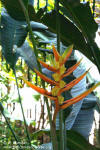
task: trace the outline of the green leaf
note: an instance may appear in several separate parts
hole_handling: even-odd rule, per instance
[[[28,5],[28,14],[31,22],[33,19],[33,21],[37,21],[37,19],[34,7],[32,5]],[[24,20],[26,20],[25,18]],[[15,19],[16,19],[16,18],[15,17]]]
[[[67,48],[62,55],[63,60],[64,59],[69,51],[71,50],[69,49],[73,49],[73,45],[71,45],[68,47]]]
[[[45,134],[50,135],[50,130],[42,129],[40,130],[39,130],[33,133],[32,136],[35,140],[36,139],[40,136],[42,136],[45,132]]]
[[[64,44],[67,46],[72,44],[73,42],[74,48],[75,48],[81,51],[82,52],[86,52],[83,50],[89,49],[89,48],[85,40],[83,35],[82,34],[74,24],[69,20],[63,16],[64,15],[59,14],[60,31],[60,36],[61,40],[63,43]],[[51,12],[50,12],[43,16],[43,17],[41,21],[46,25],[47,25],[50,30],[55,33],[57,32],[56,29],[56,13],[57,12],[53,11]],[[89,57],[88,52],[84,53],[87,54],[85,55],[91,59],[92,55],[90,55]]]
[[[1,0],[1,1],[6,9],[9,15],[13,18],[18,21],[25,21],[26,19],[24,13],[20,4],[18,0]],[[23,2],[25,6],[28,11],[29,16],[30,20],[36,20],[35,14],[35,10],[33,6],[29,4],[28,5],[28,0],[23,0]]]
[[[30,47],[28,42],[26,40],[23,45],[22,46],[22,47],[16,49],[16,51],[18,55],[18,56],[22,57],[27,64],[29,68],[33,70],[35,67],[38,71],[38,65],[37,64],[36,57],[31,47]]]
[[[66,131],[67,137],[67,147],[71,150],[100,150],[99,148],[97,148],[89,143],[84,137],[75,131],[71,130],[67,130],[69,131]],[[48,135],[50,135],[50,130],[38,130],[40,131],[36,131],[33,135],[34,138],[38,138],[38,137],[43,135],[44,133]],[[57,129],[57,132],[56,132],[58,136],[57,137],[59,138],[59,132]],[[57,140],[59,141],[59,139]]]
[[[47,41],[45,42],[51,43],[54,39],[55,41],[56,35],[57,34],[54,34],[51,32],[47,30],[43,30],[45,31],[38,32],[34,31],[34,34],[40,38],[41,39],[45,41],[43,42]]]
[[[91,42],[88,42],[81,31],[80,31],[74,23],[65,17],[61,14],[59,12],[59,16],[60,30],[60,36],[61,40],[63,43],[63,44],[67,46],[72,44],[74,45],[74,49],[76,49],[80,51],[88,58],[93,62],[96,64],[97,64],[94,57],[92,50],[96,51],[96,56],[98,57],[100,56],[100,52],[96,44],[93,39],[92,37]],[[51,11],[53,12],[50,12],[44,15],[41,20],[42,22],[43,23],[48,26],[49,30],[50,30],[55,33],[57,33],[56,28],[56,11]],[[100,63],[100,59],[98,59],[99,65]],[[96,31],[96,28],[95,29]]]
[[[70,13],[65,7],[61,6],[59,6],[59,10],[67,17],[71,20],[73,21],[73,18]]]
[[[70,16],[67,17],[70,17],[71,16],[70,20],[71,19],[73,18],[72,22],[73,20],[79,28],[80,28],[83,33],[84,34],[85,34],[90,37],[94,39],[95,35],[96,30],[97,32],[98,26],[94,20],[93,16],[91,12],[91,9],[89,5],[89,2],[85,3],[80,3],[74,4],[76,3],[71,3],[67,0],[60,0],[60,1],[64,8],[66,8],[66,12],[69,12]],[[67,16],[67,13],[66,14]]]
[[[43,32],[48,29],[48,27],[44,25],[43,24],[38,22],[33,21],[31,22],[30,23],[31,27],[33,31],[38,31]],[[27,27],[28,29],[28,26]]]
[[[40,101],[39,100],[41,96],[40,94],[37,94],[33,95],[33,96],[36,101]]]
[[[30,51],[29,45],[25,47],[28,47],[24,49],[23,48],[22,46],[22,50],[18,51],[17,52],[15,47],[14,49],[14,45],[21,47],[23,44],[27,36],[28,32],[28,28],[25,22],[19,21],[17,21],[13,19],[7,14],[5,10],[1,14],[1,26],[0,33],[1,31],[0,37],[0,41],[2,48],[3,55],[5,56],[7,63],[9,63],[12,68],[13,68],[16,63],[17,60],[20,55],[27,63],[31,69],[36,68],[38,68],[37,65],[35,56],[33,52],[32,53],[32,48]],[[38,31],[44,32],[47,28],[46,26],[40,23],[36,22],[31,22],[31,26],[33,31],[35,31],[40,32]]]
[[[19,20],[25,20],[24,14],[21,6],[18,0],[1,0],[1,1],[10,15],[11,17],[16,19]],[[22,0],[26,8],[28,8],[28,0]]]
[[[40,19],[43,15],[46,10],[46,7],[43,7],[39,9],[36,14],[36,18],[40,20]]]
[[[61,9],[64,14],[65,15],[71,20],[72,20],[82,33],[82,34],[84,37],[87,43],[88,47],[83,50],[79,49],[77,50],[79,50],[93,62],[97,65],[97,66],[100,71],[100,58],[99,60],[100,51],[97,45],[94,41],[94,39],[96,34],[97,28],[98,30],[98,25],[95,21],[92,14],[91,9],[89,5],[89,2],[83,3],[78,2],[80,1],[75,1],[75,2],[72,0],[73,1],[64,0],[60,0],[60,3],[64,6]]]
[[[24,42],[27,35],[27,32],[24,27],[25,23],[24,22],[20,22],[16,21],[9,16],[5,11],[4,9],[4,13],[2,10],[1,17],[1,21],[0,36],[0,41],[2,48],[3,55],[4,55],[7,61],[10,65],[13,68],[18,58],[18,56],[15,50],[14,49],[14,45],[21,46]]]
[[[72,150],[100,150],[99,148],[97,148],[89,143],[88,142],[84,137],[75,131],[71,130],[69,131],[67,131],[67,138],[68,136],[67,140],[67,144],[69,149]]]

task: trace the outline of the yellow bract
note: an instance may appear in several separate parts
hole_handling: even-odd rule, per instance
[[[100,85],[100,82],[95,85],[91,88],[79,95],[75,97],[70,99],[71,100],[65,100],[64,102],[64,98],[61,94],[66,91],[70,89],[74,86],[81,81],[88,72],[89,71],[87,71],[76,79],[67,84],[62,80],[64,78],[71,74],[79,65],[81,61],[81,60],[73,66],[66,70],[65,65],[66,62],[70,56],[72,52],[73,46],[74,45],[69,46],[64,52],[61,57],[60,55],[54,46],[53,44],[53,53],[54,58],[52,57],[51,56],[50,61],[52,65],[49,65],[44,62],[43,63],[40,59],[39,61],[43,67],[44,67],[49,70],[55,72],[52,75],[52,76],[54,80],[50,79],[40,72],[35,69],[35,71],[41,78],[42,79],[50,84],[54,86],[50,92],[49,92],[45,89],[38,87],[35,85],[31,83],[26,80],[23,79],[29,86],[41,94],[49,98],[55,102],[55,109],[53,119],[53,121],[55,121],[57,113],[58,113],[60,109],[64,109],[68,107],[77,102],[78,102],[90,93],[98,86]]]
[[[60,103],[61,105],[64,101],[64,97],[60,95],[61,96],[58,96],[59,105]]]
[[[55,59],[53,66],[54,64],[53,68],[54,67],[57,69],[59,69],[60,65],[58,60],[57,62]]]
[[[51,90],[53,96],[57,96],[57,95],[59,91],[61,89],[56,86],[52,88],[52,92]]]
[[[60,56],[59,61],[60,65],[63,61],[63,57],[61,56]]]
[[[65,65],[62,65],[59,70],[60,75],[63,75],[64,74],[66,70]]]
[[[60,88],[64,88],[64,87],[66,84],[62,79],[59,83]]]
[[[55,74],[52,74],[53,79],[58,82],[59,80],[60,82],[61,75],[57,73],[53,73]]]

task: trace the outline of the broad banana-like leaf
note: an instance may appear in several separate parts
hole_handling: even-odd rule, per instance
[[[10,16],[18,21],[25,21],[26,20],[25,17],[24,13],[20,4],[18,0],[17,1],[15,0],[1,0],[1,1],[6,9]],[[35,12],[34,8],[30,3],[29,5],[28,0],[22,0],[25,6],[28,11],[30,19],[31,20],[35,20]]]
[[[36,22],[32,21],[31,20],[30,24],[33,31],[39,31],[43,32],[49,28],[41,23]],[[27,26],[27,28],[28,28],[28,27]]]
[[[95,21],[93,17],[93,15],[91,11],[91,9],[89,5],[89,2],[81,3],[78,1],[72,1],[64,0],[60,0],[60,3],[64,6],[61,9],[64,14],[65,15],[76,24],[76,25],[82,33],[86,40],[88,44],[88,48],[81,52],[84,54],[93,62],[97,65],[97,66],[100,71],[100,61],[99,57],[100,53],[99,49],[97,45],[94,41],[97,29],[98,29],[98,25]],[[89,57],[90,56],[92,57]]]
[[[24,60],[28,66],[29,68],[33,70],[35,67],[38,71],[38,67],[35,55],[31,47],[30,47],[28,42],[26,40],[23,45],[19,48],[16,48],[16,52],[18,56],[20,56],[23,60],[24,58]]]
[[[14,45],[21,46],[23,43],[27,35],[27,31],[25,31],[25,29],[23,25],[26,23],[22,22],[18,22],[10,17],[6,12],[5,9],[3,12],[2,10],[1,16],[1,20],[0,25],[1,23],[0,36],[0,43],[2,47],[2,50],[3,54],[5,57],[7,61],[10,65],[11,67],[15,67],[14,66],[18,58],[18,56],[14,50]]]
[[[47,30],[42,31],[44,32],[38,32],[34,31],[34,34],[45,42],[51,43],[55,41],[57,36],[55,36],[57,35]]]
[[[100,52],[97,46],[92,37],[94,37],[95,33],[94,31],[93,34],[89,36],[90,31],[89,33],[88,31],[87,38],[88,36],[88,40],[90,36],[90,41],[88,42],[85,37],[83,33],[83,28],[81,32],[78,27],[71,21],[65,17],[63,17],[65,16],[59,13],[60,32],[60,36],[61,40],[62,41],[64,45],[68,46],[68,45],[73,43],[74,44],[74,48],[80,51],[88,58],[97,65],[97,64],[93,55],[93,51],[92,51],[93,49],[96,53],[97,58],[98,58],[98,62],[100,62],[100,58],[99,60],[98,56],[99,58]],[[48,26],[49,30],[55,33],[57,32],[56,29],[56,11],[51,11],[53,12],[50,12],[44,15],[41,20],[42,22],[43,23]],[[95,32],[97,29],[97,25],[94,30]],[[94,25],[95,27],[95,24]],[[91,29],[92,31],[92,28]]]
[[[37,20],[41,20],[40,19],[43,15],[46,10],[46,7],[43,7],[41,8],[37,11],[36,16]]]
[[[27,36],[28,33],[28,27],[27,27],[27,24],[24,22],[23,21],[17,21],[12,18],[8,14],[5,9],[3,9],[1,14],[1,22],[0,23],[1,28],[0,28],[0,43],[2,47],[2,52],[3,52],[3,54],[5,57],[8,63],[10,64],[10,65],[13,68],[16,63],[16,62],[19,56],[22,56],[24,60],[25,59],[25,61],[27,61],[28,64],[29,64],[29,67],[31,67],[31,69],[33,69],[32,67],[34,66],[37,66],[35,61],[36,61],[36,59],[35,56],[33,56],[34,54],[30,51],[28,55],[28,49],[27,50],[28,57],[26,57],[26,52],[25,51],[23,51],[23,55],[21,51],[20,53],[16,53],[15,49],[14,49],[14,45],[16,45],[17,47],[21,47],[23,44]],[[48,28],[44,25],[40,23],[37,23],[37,22],[31,22],[32,29],[33,31],[37,31],[38,33],[39,31],[44,32]],[[34,59],[34,61],[30,62],[30,60],[33,60]],[[29,57],[29,55],[32,55]],[[33,59],[32,59],[32,56],[33,56]],[[28,58],[30,59],[28,60]],[[25,52],[25,55],[24,52]],[[32,63],[33,63],[33,66]],[[31,59],[30,58],[31,57]],[[28,48],[28,47],[27,47]],[[21,54],[21,55],[20,54]],[[34,63],[33,63],[34,62]],[[36,67],[37,68],[37,67]]]
[[[75,25],[66,18],[63,15],[59,14],[60,31],[60,33],[61,41],[65,44],[63,45],[67,45],[68,47],[68,45],[73,43],[76,49],[83,51],[86,51],[84,50],[88,49],[88,45],[87,45],[83,35],[82,34]],[[56,33],[56,11],[51,11],[53,12],[50,12],[44,15],[41,21],[46,25],[48,26],[48,27],[52,32]],[[88,56],[88,52],[86,55]]]
[[[89,150],[99,150],[99,148],[97,148],[89,143],[84,137],[75,131],[71,130],[67,130],[69,131],[66,131],[67,135],[67,148],[69,148],[71,150],[86,150],[84,149]],[[36,131],[33,135],[33,136],[34,139],[39,138],[37,137],[44,135],[42,134],[50,135],[50,131],[48,130],[38,130],[40,131]],[[45,144],[40,145],[38,149],[36,150],[41,150],[46,148],[47,146],[49,150],[49,146],[51,150],[52,150],[52,144],[51,143],[47,143]],[[58,135],[57,137],[59,137],[59,131],[60,130],[56,130],[56,132]]]
[[[64,8],[64,13],[65,13],[67,17],[68,17],[73,21],[74,21],[80,30],[89,37],[93,38],[93,39],[95,38],[95,34],[98,28],[98,26],[93,17],[90,6],[89,7],[89,2],[83,3],[75,2],[71,3],[73,2],[66,0],[60,0],[60,2],[63,6],[65,9]],[[68,16],[67,15],[67,11],[69,15]]]

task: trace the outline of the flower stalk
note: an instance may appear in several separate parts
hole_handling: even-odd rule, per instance
[[[52,76],[54,80],[52,80],[47,77],[43,74],[38,71],[39,70],[34,69],[34,70],[40,78],[47,82],[51,85],[53,85],[53,87],[51,91],[49,93],[46,89],[38,87],[28,81],[23,78],[22,78],[26,84],[41,94],[42,94],[47,97],[50,98],[51,102],[53,100],[55,104],[55,111],[53,116],[53,120],[55,123],[56,116],[59,111],[64,109],[75,103],[79,101],[89,94],[90,93],[99,85],[100,85],[100,82],[95,85],[91,88],[79,95],[73,98],[68,100],[64,100],[64,96],[63,98],[62,93],[69,90],[83,79],[89,71],[89,69],[83,74],[74,80],[67,84],[61,79],[65,77],[66,77],[66,71],[69,76],[73,71],[74,70],[78,67],[81,61],[81,60],[73,66],[72,67],[67,70],[64,65],[66,62],[71,54],[73,47],[73,45],[70,45],[63,54],[64,55],[60,56],[57,51],[53,45],[54,60],[51,61],[55,62],[53,66],[53,63],[52,66],[48,65],[47,67],[47,64],[41,61],[39,62],[45,66],[50,70],[51,70],[50,66],[51,67],[56,69]],[[70,73],[68,73],[68,71],[69,70]],[[65,60],[66,58],[66,61]]]
[[[21,6],[25,16],[27,24],[28,24],[29,31],[31,40],[32,40],[33,50],[34,48],[34,53],[36,57],[37,62],[39,70],[41,73],[41,68],[40,64],[38,60],[38,54],[36,49],[36,45],[33,32],[32,33],[32,29],[30,25],[30,21],[27,9],[26,8],[24,5],[23,1],[21,0],[19,0],[19,2]],[[46,100],[46,102],[48,113],[50,124],[50,128],[51,138],[53,146],[53,150],[57,150],[57,146],[56,142],[57,144],[56,134],[54,134],[55,132],[55,126],[53,126],[53,124],[51,120],[53,119],[51,119],[52,117],[50,111],[49,104],[47,98],[45,98]],[[44,85],[42,81],[42,86],[44,89]],[[42,92],[44,92],[43,90]]]
[[[64,96],[63,98],[62,93],[69,90],[78,83],[86,76],[90,69],[89,69],[83,74],[74,80],[67,84],[63,81],[63,77],[64,78],[71,74],[79,65],[81,61],[81,60],[73,66],[68,69],[68,71],[65,67],[65,64],[71,54],[71,53],[73,49],[73,45],[69,46],[64,53],[63,53],[61,57],[60,55],[55,48],[53,44],[53,49],[54,59],[52,59],[51,64],[52,65],[47,65],[46,63],[39,60],[40,63],[49,70],[51,71],[51,68],[53,68],[54,72],[52,75],[53,80],[51,79],[50,79],[43,74],[38,71],[39,70],[34,69],[34,70],[37,74],[42,79],[46,82],[47,82],[51,85],[53,85],[53,87],[51,91],[50,92],[43,88],[38,87],[28,81],[23,78],[22,78],[26,84],[41,94],[42,94],[47,97],[52,101],[54,101],[55,105],[55,107],[53,117],[53,124],[55,124],[55,120],[56,120],[57,113],[62,111],[68,107],[78,102],[88,95],[90,93],[98,86],[100,85],[100,82],[99,82],[95,85],[81,94],[68,100],[64,100]]]
[[[54,143],[56,142],[57,143],[56,135],[55,130],[55,124],[56,116],[58,112],[62,112],[63,110],[64,109],[75,103],[79,101],[89,94],[91,92],[99,85],[100,85],[100,82],[98,83],[94,86],[88,90],[81,94],[76,97],[69,100],[64,100],[64,98],[62,95],[63,92],[68,90],[72,88],[75,85],[81,80],[82,80],[87,73],[88,71],[78,78],[68,84],[66,84],[63,80],[64,77],[66,77],[72,73],[79,65],[81,61],[81,60],[73,66],[68,69],[68,71],[65,67],[65,64],[72,52],[73,46],[74,45],[69,46],[65,52],[64,52],[62,56],[60,56],[59,52],[57,52],[61,50],[59,50],[60,38],[57,42],[58,47],[58,51],[57,51],[53,45],[53,47],[54,59],[52,65],[49,65],[44,62],[43,62],[40,60],[37,61],[39,67],[39,71],[35,69],[34,69],[38,76],[46,82],[50,83],[49,84],[54,86],[51,92],[48,92],[45,88],[44,90],[44,85],[43,88],[38,87],[34,85],[28,81],[22,78],[26,84],[38,92],[51,100],[53,100],[55,104],[55,108],[53,116],[53,121],[51,118],[50,110],[49,108],[48,99],[45,99],[46,101],[48,112],[50,123],[51,128],[51,132],[53,147],[54,150],[58,150],[58,147],[55,146],[58,146]],[[23,0],[19,0],[19,1],[21,5],[26,18],[26,20],[28,24],[29,30],[31,37],[32,43],[34,48],[34,52],[37,60],[37,56],[36,46],[33,33],[32,32],[31,25],[30,27],[30,22],[29,18],[28,13],[22,1]],[[48,69],[49,70],[54,72],[52,78],[53,76],[53,80],[50,79],[43,74],[41,73],[41,69],[40,64],[44,67]],[[63,133],[62,130],[61,132]]]

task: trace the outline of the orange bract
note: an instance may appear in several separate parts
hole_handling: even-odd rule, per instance
[[[79,95],[74,98],[70,99],[71,100],[66,100],[60,107],[60,109],[66,109],[64,108],[68,107],[73,104],[81,100],[94,90],[96,87],[100,85],[100,82],[99,82],[91,88]]]
[[[34,70],[37,74],[37,75],[41,77],[41,79],[42,79],[47,82],[51,84],[52,85],[58,85],[56,81],[55,83],[55,81],[50,79],[43,74],[38,71],[39,70],[34,69]]]
[[[41,94],[49,98],[55,102],[55,109],[53,119],[53,121],[55,121],[57,113],[58,113],[60,109],[64,109],[75,103],[79,102],[81,100],[90,93],[98,86],[100,85],[100,82],[95,85],[91,88],[79,95],[71,99],[64,101],[64,97],[60,94],[65,91],[68,90],[74,86],[78,83],[85,77],[89,70],[84,73],[84,74],[67,84],[62,80],[65,76],[66,77],[72,73],[79,65],[82,59],[74,65],[67,70],[66,70],[65,66],[65,62],[67,61],[71,54],[72,53],[73,45],[69,46],[61,56],[60,55],[53,45],[54,60],[53,66],[49,65],[44,62],[40,60],[38,60],[42,66],[48,69],[49,70],[54,72],[52,76],[54,80],[52,80],[47,77],[43,74],[38,71],[39,70],[34,69],[34,70],[40,77],[42,79],[50,84],[54,86],[51,91],[52,92],[49,92],[46,90],[42,88],[38,87],[33,84],[22,78],[26,84]]]
[[[57,72],[57,69],[49,65],[42,61],[38,59],[38,62],[39,60],[40,64],[43,64],[41,65],[51,71],[56,72]]]
[[[56,61],[59,61],[60,56],[54,45],[52,45],[54,56]]]
[[[79,77],[67,84],[66,85],[66,86],[59,91],[59,94],[61,94],[61,93],[70,89],[75,85],[78,83],[85,77],[89,70],[87,71]]]
[[[73,66],[68,69],[62,76],[62,78],[66,77],[72,73],[79,65],[81,63],[82,59]]]

